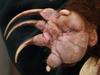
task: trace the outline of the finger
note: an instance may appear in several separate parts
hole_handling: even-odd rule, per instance
[[[48,45],[51,38],[50,38],[49,34],[45,33],[41,34],[39,34],[33,37],[32,40],[34,45],[41,46],[47,46]]]
[[[92,57],[88,59],[83,66],[80,71],[80,74],[78,75],[100,75],[98,74],[100,70],[99,71],[100,65],[100,58],[99,60],[96,58]]]
[[[45,26],[47,26],[47,30],[45,31],[49,32],[49,33],[51,36],[53,40],[58,39],[56,38],[62,34],[60,29],[58,28],[56,24],[51,21],[48,21],[47,25]],[[45,27],[45,29],[46,29],[46,28]]]
[[[13,22],[14,21],[19,18],[26,16],[31,15],[39,14],[43,9],[29,9],[31,10],[27,10],[20,13],[13,18],[12,17],[12,21],[11,19],[10,21],[5,29],[4,33],[4,37],[6,34],[8,29]]]
[[[57,55],[54,53],[52,53],[48,56],[47,60],[47,64],[49,68],[51,69],[49,70],[48,70],[46,66],[46,69],[47,71],[51,71],[50,70],[56,68],[62,64],[61,58],[60,60],[58,53]]]

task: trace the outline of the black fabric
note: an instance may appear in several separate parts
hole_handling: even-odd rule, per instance
[[[81,67],[82,63],[80,63],[77,65],[73,67],[60,67],[55,69],[48,73],[45,69],[46,65],[46,60],[50,52],[50,50],[48,48],[40,47],[33,45],[28,46],[21,52],[19,57],[18,57],[19,59],[17,64],[14,63],[14,58],[16,50],[21,43],[27,39],[32,37],[33,36],[34,36],[39,33],[42,33],[39,30],[33,27],[31,27],[25,26],[27,27],[22,27],[14,31],[13,33],[7,41],[6,41],[4,37],[4,39],[6,44],[9,55],[12,61],[16,66],[18,70],[19,70],[22,75],[78,75],[79,71],[79,70]],[[0,23],[2,34],[3,36],[4,30],[8,22],[17,14],[25,10],[38,8],[52,8],[56,9],[63,8],[63,5],[68,1],[66,0],[0,0]],[[30,16],[29,18],[21,19],[22,20],[32,19],[35,17]]]

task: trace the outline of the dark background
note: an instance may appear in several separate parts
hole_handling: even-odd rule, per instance
[[[42,33],[39,30],[33,27],[31,27],[25,26],[27,27],[22,27],[14,31],[13,33],[7,41],[5,41],[5,44],[6,44],[9,55],[13,63],[14,64],[15,64],[17,68],[20,72],[23,75],[78,75],[80,69],[82,64],[83,64],[83,61],[82,61],[78,63],[74,66],[70,67],[68,66],[62,65],[59,67],[55,69],[48,73],[45,69],[46,65],[46,60],[50,52],[50,50],[48,48],[40,47],[32,45],[28,46],[25,48],[24,49],[20,54],[19,59],[17,64],[14,63],[14,58],[16,50],[21,43],[27,39],[39,33]],[[52,8],[56,9],[63,8],[63,6],[66,2],[67,4],[67,0],[50,0],[52,1],[48,0],[0,0],[0,23],[2,35],[3,37],[4,30],[6,26],[11,19],[12,18],[17,14],[25,10],[36,8]],[[21,19],[17,22],[22,21],[28,19],[34,19],[34,17],[32,16],[28,17],[28,18],[26,17]],[[5,38],[3,39],[5,40]]]

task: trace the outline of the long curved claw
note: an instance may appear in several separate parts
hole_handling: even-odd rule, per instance
[[[4,33],[4,37],[5,37],[8,29],[14,20],[15,20],[22,17],[30,15],[38,14],[44,9],[29,9],[31,10],[27,10],[20,13],[13,18],[12,17],[12,21],[11,19],[10,21],[5,29]]]
[[[22,49],[26,47],[27,45],[32,44],[32,39],[29,39],[27,40],[19,46],[16,52],[15,57],[15,63],[17,63],[18,56],[19,54],[22,50]]]
[[[94,57],[90,57],[85,63],[80,71],[80,74],[79,75],[100,75],[100,63],[100,59],[98,59]],[[99,73],[99,74],[98,74],[98,73]]]
[[[15,25],[8,33],[6,37],[6,41],[7,40],[13,31],[18,28],[24,26],[28,26],[26,25],[30,26],[28,25],[33,26],[34,26],[39,29],[42,30],[43,30],[45,22],[42,20],[29,20],[27,21],[21,22]],[[39,25],[39,23],[40,23],[40,24]]]
[[[20,52],[21,52],[23,48],[31,44],[33,44],[39,46],[47,46],[50,38],[47,34],[39,34],[37,35],[32,38],[27,40],[20,45],[17,50],[15,56],[15,63],[17,63],[18,56]]]

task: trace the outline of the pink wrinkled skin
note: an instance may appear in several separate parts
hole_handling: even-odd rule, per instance
[[[58,67],[59,66],[64,63],[65,64],[71,64],[76,63],[81,60],[84,56],[87,50],[88,46],[94,46],[97,42],[98,39],[97,36],[96,30],[90,27],[88,29],[88,24],[85,19],[85,17],[83,20],[83,17],[77,13],[73,11],[70,11],[65,9],[58,11],[55,10],[51,8],[47,8],[42,10],[37,11],[39,9],[33,10],[31,10],[31,12],[37,13],[33,11],[36,11],[43,17],[43,20],[34,21],[36,20],[21,22],[21,23],[16,25],[15,28],[16,30],[16,26],[19,25],[17,28],[26,24],[32,25],[39,29],[42,33],[35,36],[27,40],[23,43],[21,44],[17,50],[15,57],[15,62],[17,62],[17,59],[18,55],[23,48],[28,45],[32,44],[40,46],[45,46],[49,48],[50,48],[51,52],[47,59],[47,69],[48,67],[48,66],[52,68]],[[48,72],[51,69],[49,68]],[[14,29],[13,27],[12,30]],[[23,15],[25,15],[24,13]]]
[[[58,66],[63,63],[68,64],[75,63],[81,60],[82,58],[85,54],[87,49],[89,37],[88,33],[85,30],[85,25],[84,21],[78,14],[74,13],[71,13],[73,14],[67,16],[63,15],[59,15],[61,16],[58,15],[60,14],[53,10],[49,10],[47,9],[42,12],[41,13],[42,16],[47,20],[48,20],[46,24],[45,25],[45,29],[43,30],[43,34],[47,33],[47,36],[46,37],[44,36],[45,39],[49,39],[47,40],[49,41],[45,40],[46,44],[45,45],[51,49],[51,53],[48,58],[47,60],[47,64],[52,67],[54,68]]]

